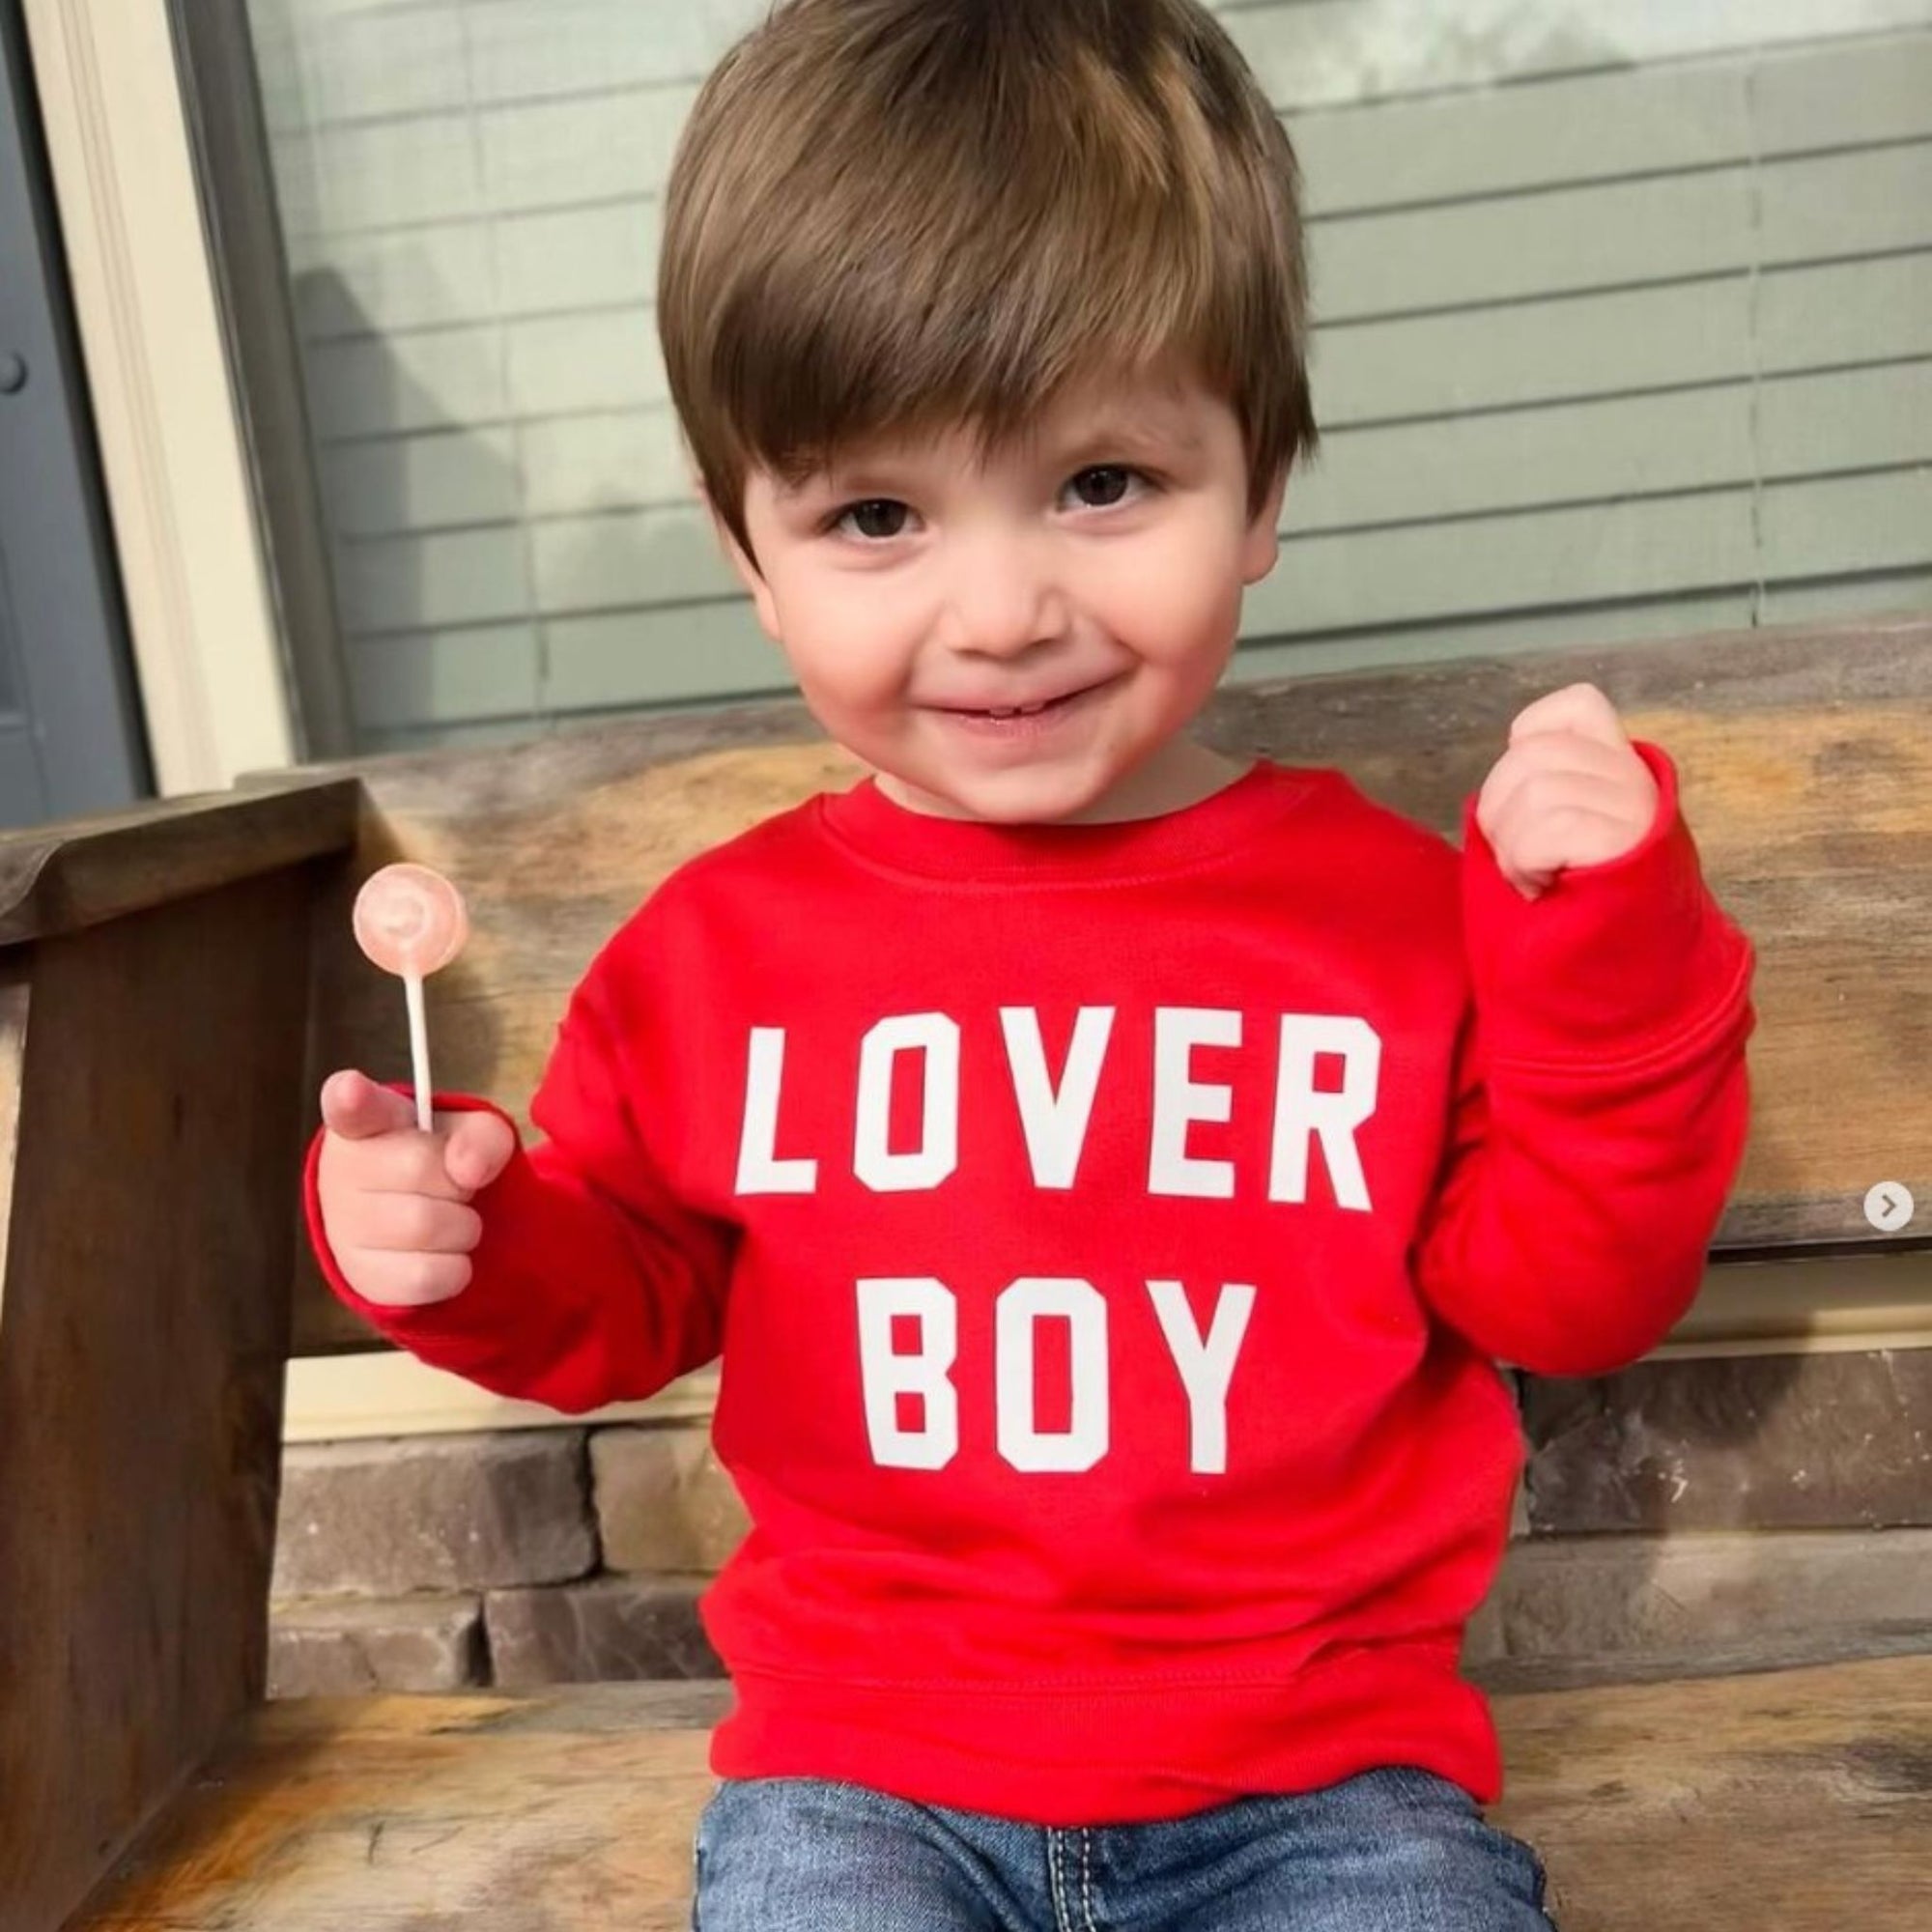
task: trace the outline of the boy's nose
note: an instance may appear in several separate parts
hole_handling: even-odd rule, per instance
[[[1065,600],[1057,586],[1023,547],[980,547],[954,571],[949,601],[947,639],[954,650],[1003,658],[1020,655],[1035,645],[1063,636],[1066,626]]]

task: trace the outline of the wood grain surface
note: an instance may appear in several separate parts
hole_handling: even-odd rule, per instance
[[[520,1700],[500,1694],[294,1702],[267,1706],[138,1854],[74,1932],[646,1932],[688,1927],[692,1828],[710,1789],[705,1729],[723,1711],[723,1686],[611,1686],[566,1688]],[[1932,1657],[1921,1656],[1722,1679],[1515,1694],[1496,1700],[1510,1786],[1497,1821],[1534,1843],[1549,1867],[1561,1932],[1923,1932],[1932,1916]]]
[[[0,835],[0,945],[49,937],[349,848],[353,841],[362,788],[351,778],[309,780],[297,773],[232,794],[208,794],[146,805],[132,810]]]
[[[1634,733],[1663,744],[1680,765],[1685,809],[1716,893],[1759,948],[1752,1142],[1714,1250],[1719,1254],[1887,1246],[1862,1218],[1861,1198],[1875,1179],[1902,1180],[1932,1202],[1932,1005],[1925,1000],[1925,962],[1932,957],[1932,620],[1897,621],[1826,630],[1753,632],[1294,680],[1221,693],[1205,732],[1226,750],[1344,769],[1368,794],[1458,839],[1462,808],[1505,746],[1510,719],[1538,695],[1583,678],[1607,690]],[[517,1113],[527,1105],[568,992],[599,945],[676,865],[819,789],[845,787],[862,774],[857,761],[823,738],[801,704],[786,703],[628,722],[516,747],[362,764],[369,801],[355,854],[319,908],[315,1030],[307,1106],[322,1074],[346,1064],[393,1079],[409,1068],[401,1001],[349,943],[348,908],[356,883],[380,863],[405,856],[444,868],[470,898],[475,935],[467,954],[429,987],[439,1083],[487,1094]],[[370,1333],[334,1303],[304,1258],[298,1289],[297,1349],[305,1354],[371,1345]]]
[[[54,1928],[263,1690],[294,1227],[288,1190],[298,1140],[308,882],[297,868],[7,952],[0,1057],[5,1249],[0,1290],[0,1929]]]

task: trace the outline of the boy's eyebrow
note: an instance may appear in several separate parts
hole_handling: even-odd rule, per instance
[[[1148,419],[1109,416],[1095,423],[1085,425],[1058,445],[1061,462],[1122,447],[1158,453],[1165,451],[1195,452],[1202,446],[1202,436],[1179,419],[1157,415]]]
[[[1171,452],[1193,454],[1203,446],[1202,434],[1179,418],[1158,413],[1147,418],[1113,415],[1080,426],[1047,447],[1055,464],[1071,466],[1108,454],[1138,452],[1151,456]],[[838,489],[864,486],[871,474],[887,477],[907,459],[903,456],[868,451],[835,459],[793,481],[773,477],[774,496],[781,502],[790,502],[828,487]]]

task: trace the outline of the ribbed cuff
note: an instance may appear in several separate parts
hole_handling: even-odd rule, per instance
[[[1693,836],[1681,813],[1676,767],[1667,753],[1647,741],[1633,741],[1660,787],[1656,817],[1639,843],[1612,860],[1562,870],[1536,899],[1525,898],[1503,874],[1476,818],[1476,793],[1465,801],[1463,888],[1465,946],[1479,1017],[1491,1061],[1585,1065],[1621,1064],[1670,1045],[1737,997],[1751,969],[1751,946],[1708,892]]]

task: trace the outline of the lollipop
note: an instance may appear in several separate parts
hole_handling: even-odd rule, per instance
[[[393,864],[380,869],[365,882],[355,900],[352,922],[355,938],[364,954],[380,968],[403,978],[407,997],[418,1127],[428,1132],[433,1124],[423,979],[453,961],[469,937],[469,919],[461,896],[451,882],[428,867],[412,864]]]

